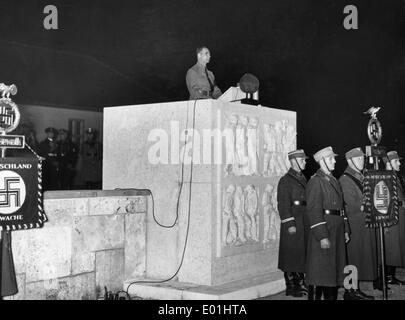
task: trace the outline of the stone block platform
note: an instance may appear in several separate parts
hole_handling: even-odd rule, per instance
[[[279,293],[285,290],[285,283],[281,272],[276,271],[271,273],[247,279],[230,282],[220,285],[211,286],[194,284],[175,281],[171,281],[162,283],[155,283],[159,280],[138,279],[130,280],[124,282],[123,291],[129,287],[128,291],[131,296],[146,299],[173,300],[247,300],[256,299]],[[152,281],[149,283],[136,283],[129,285],[134,281]]]

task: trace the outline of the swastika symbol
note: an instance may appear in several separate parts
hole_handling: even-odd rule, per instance
[[[0,215],[12,214],[17,211],[22,207],[25,202],[26,198],[26,188],[24,180],[19,174],[13,171],[7,170],[0,170]]]
[[[20,178],[18,177],[4,177],[4,189],[0,189],[0,207],[10,207],[12,203],[13,198],[14,202],[13,206],[20,207],[20,190],[19,188],[15,188],[14,189],[13,184],[19,184],[20,182]]]

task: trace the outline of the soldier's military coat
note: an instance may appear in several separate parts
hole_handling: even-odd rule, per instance
[[[350,226],[350,240],[347,244],[348,260],[348,264],[356,266],[358,273],[358,279],[369,281],[374,280],[377,276],[376,236],[375,229],[366,227],[365,217],[365,213],[361,211],[361,207],[363,200],[363,193],[362,189],[363,175],[349,167],[348,166],[344,173],[339,179],[342,189],[344,198],[346,215]]]
[[[51,140],[47,138],[40,143],[38,152],[41,156],[45,158],[45,160],[43,163],[42,186],[44,191],[49,190],[58,190],[57,178],[58,172],[57,148],[58,146],[56,140]]]
[[[304,221],[305,215],[305,189],[307,181],[305,177],[302,173],[290,168],[288,172],[280,179],[277,189],[277,196],[278,210],[281,222],[279,253],[278,268],[285,272],[296,272],[305,273],[305,263],[307,236],[308,227]],[[296,226],[296,234],[290,234],[287,229],[293,226]],[[293,203],[297,201],[301,203],[298,205]]]
[[[85,182],[98,182],[102,180],[102,154],[103,152],[101,143],[96,141],[87,141],[83,143],[82,157],[83,155],[82,164],[82,177]]]
[[[339,182],[333,175],[327,175],[320,169],[312,176],[307,185],[306,192],[307,209],[306,211],[310,226],[307,251],[306,268],[306,280],[309,285],[334,287],[343,285],[344,273],[344,268],[346,264],[345,232],[349,232],[349,228],[347,222],[343,216],[325,214],[323,210],[344,210],[343,196]],[[331,245],[329,249],[322,249],[320,243],[320,239],[329,238]]]
[[[405,266],[405,202],[404,185],[404,181],[402,177],[397,174],[398,180],[398,199],[401,205],[399,209],[399,221],[397,224],[387,228],[384,228],[385,234],[385,249],[386,265],[400,267]]]
[[[67,139],[63,141],[59,141],[57,151],[59,167],[58,176],[58,185],[60,189],[64,190],[68,190],[72,188],[74,172],[76,164],[78,151],[76,145],[72,142]]]

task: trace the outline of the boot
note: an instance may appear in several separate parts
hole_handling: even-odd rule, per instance
[[[338,287],[323,287],[324,296],[324,300],[337,300],[338,291]]]
[[[322,289],[324,300],[334,300],[331,297],[331,293],[330,288],[332,287],[329,287],[323,286]]]
[[[308,288],[308,300],[314,300],[315,289],[313,285],[309,285]]]
[[[338,287],[333,287],[329,290],[331,290],[331,296],[332,300],[337,300],[338,298]]]
[[[375,300],[375,297],[370,295],[365,294],[364,292],[360,290],[360,288],[357,290],[356,291],[357,295],[363,298],[363,300]]]
[[[402,281],[397,278],[396,277],[395,275],[396,267],[392,266],[388,266],[386,267],[387,279],[387,284],[398,285],[404,285],[405,283],[405,281]]]
[[[359,294],[358,290],[350,289],[346,289],[343,296],[343,300],[367,300]]]
[[[322,298],[322,296],[324,292],[323,288],[325,287],[320,286],[316,286],[315,289],[315,300],[321,300]]]
[[[294,285],[295,291],[297,294],[306,295],[308,294],[308,290],[305,284],[304,278],[304,274],[302,273],[294,273]]]
[[[284,277],[286,285],[286,296],[288,296],[293,295],[294,291],[294,281],[293,274],[289,272],[285,272],[284,275]]]
[[[286,282],[286,296],[301,297],[303,296],[303,292],[302,294],[298,289],[297,291],[296,282],[296,278],[295,273],[291,272],[287,272],[283,274]]]

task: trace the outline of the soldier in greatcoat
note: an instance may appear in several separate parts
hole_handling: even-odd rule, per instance
[[[375,229],[366,227],[365,214],[362,210],[363,196],[363,181],[364,177],[362,173],[364,166],[364,154],[361,148],[355,148],[348,151],[345,155],[348,165],[342,176],[339,179],[342,189],[345,203],[345,210],[350,226],[350,240],[347,244],[347,264],[355,266],[357,269],[358,281],[373,281],[377,278],[376,241],[375,234]],[[344,296],[344,300],[374,300],[373,296],[366,295],[360,288],[360,283],[358,282],[355,288],[346,290]]]
[[[343,196],[339,182],[332,173],[335,167],[335,154],[332,147],[327,147],[314,154],[314,158],[321,168],[312,176],[307,185],[306,190],[306,196],[307,206],[306,211],[310,226],[307,251],[306,268],[306,280],[309,285],[315,286],[315,299],[321,299],[322,294],[325,300],[337,300],[338,287],[343,285],[344,276],[344,270],[346,263],[346,251],[345,244],[349,239],[349,227],[344,212]]]
[[[57,153],[58,145],[56,139],[58,131],[54,127],[50,127],[45,129],[46,135],[47,133],[47,138],[40,142],[38,152],[41,156],[45,158],[43,163],[42,186],[44,191],[49,190],[57,190],[58,188],[57,180],[58,172],[58,164]]]
[[[86,130],[86,140],[83,144],[82,155],[82,177],[86,184],[86,189],[101,189],[102,175],[102,154],[103,152],[101,143],[97,141],[97,131],[91,127]]]
[[[74,143],[70,139],[69,131],[65,129],[59,129],[59,135],[60,139],[58,142],[58,153],[57,151],[59,168],[58,175],[58,185],[59,189],[64,190],[71,190],[73,186],[73,181],[75,170],[76,163],[77,159],[78,149]]]
[[[387,284],[396,285],[405,285],[405,281],[396,278],[396,267],[405,267],[405,205],[404,182],[403,178],[399,173],[401,164],[400,160],[402,159],[395,150],[387,153],[388,161],[387,168],[394,171],[397,176],[397,184],[399,207],[399,222],[391,227],[385,228],[385,244],[386,266]]]
[[[306,179],[302,172],[305,169],[307,157],[303,149],[290,152],[288,156],[291,166],[288,172],[280,179],[277,189],[277,200],[278,210],[281,222],[278,268],[283,271],[286,285],[286,296],[290,295],[300,297],[308,293],[304,282],[305,278],[305,262],[307,233],[308,229],[304,221],[306,201],[305,196]]]

